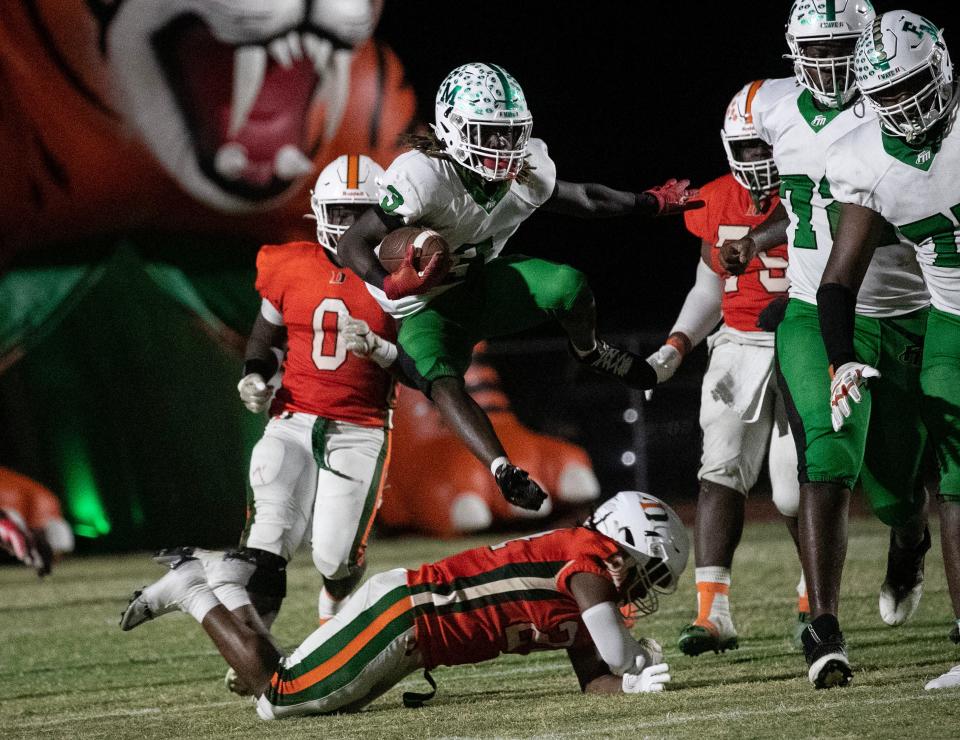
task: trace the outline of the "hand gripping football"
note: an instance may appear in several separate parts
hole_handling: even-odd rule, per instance
[[[449,246],[440,234],[433,230],[412,226],[399,228],[387,234],[379,246],[378,251],[378,257],[385,270],[392,273],[401,267],[409,247],[414,246],[413,265],[418,273],[422,273],[435,253],[441,253],[449,256],[450,252]]]

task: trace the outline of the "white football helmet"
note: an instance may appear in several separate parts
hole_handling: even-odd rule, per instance
[[[745,85],[731,100],[726,111],[721,136],[732,175],[738,183],[756,196],[761,197],[779,188],[779,175],[772,155],[766,158],[749,161],[741,156],[741,152],[744,146],[763,146],[769,148],[759,137],[753,123],[752,110],[753,100],[765,80],[756,80]]]
[[[882,126],[891,134],[914,141],[950,112],[956,101],[950,57],[941,31],[927,19],[912,12],[900,10],[885,13],[875,19],[868,32],[863,33],[857,43],[855,54],[856,82],[867,102],[878,114]],[[892,100],[884,105],[883,99]]]
[[[342,224],[331,210],[338,206],[363,206],[377,203],[377,180],[383,176],[384,170],[367,155],[342,155],[325,166],[321,172],[311,193],[311,207],[317,222],[317,239],[322,246],[335,254],[338,240],[346,232],[350,224]]]
[[[636,574],[623,590],[627,603],[632,603],[640,615],[652,614],[658,607],[657,593],[672,593],[676,588],[689,556],[689,539],[684,526],[675,512],[664,502],[648,494],[635,491],[622,491],[602,504],[585,523],[585,526],[611,538],[636,562]]]
[[[436,97],[434,131],[449,156],[457,163],[491,181],[511,179],[516,176],[522,166],[532,128],[532,118],[522,89],[510,74],[496,64],[470,63],[455,68],[441,84]],[[489,142],[494,135],[500,139],[499,146],[491,146]]]
[[[861,32],[871,24],[875,17],[875,10],[869,0],[795,0],[790,12],[786,28],[786,38],[790,51],[786,58],[793,60],[796,79],[823,105],[834,108],[842,108],[856,96],[857,90],[854,80],[853,50],[856,41]],[[806,44],[846,39],[849,43],[849,52],[830,57],[810,56],[805,49]]]

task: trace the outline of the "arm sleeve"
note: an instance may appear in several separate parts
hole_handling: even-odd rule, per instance
[[[848,287],[835,283],[828,283],[820,287],[817,292],[817,306],[822,338],[831,366],[835,369],[845,364],[856,360],[854,344],[856,296]]]
[[[688,293],[680,312],[670,333],[681,332],[690,338],[692,346],[699,344],[712,330],[722,318],[721,306],[722,294],[722,285],[718,276],[699,258],[698,263],[695,284]]]
[[[620,676],[635,667],[637,658],[645,653],[626,628],[616,607],[612,602],[606,601],[595,605],[582,613],[582,619],[589,632],[600,656],[614,674]]]

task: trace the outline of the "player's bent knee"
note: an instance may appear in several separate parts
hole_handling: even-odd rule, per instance
[[[903,502],[885,506],[875,507],[873,510],[876,517],[884,524],[890,527],[897,528],[906,526],[915,523],[920,513],[913,502]]]
[[[783,486],[774,485],[772,493],[773,502],[780,514],[789,518],[797,518],[799,511],[799,485]]]
[[[593,298],[585,274],[567,265],[559,265],[549,285],[544,287],[539,297],[543,304],[542,308],[569,312],[586,301],[592,302]],[[542,290],[538,286],[538,292]]]

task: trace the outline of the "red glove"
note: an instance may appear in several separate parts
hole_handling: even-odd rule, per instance
[[[448,256],[438,252],[433,255],[422,273],[419,273],[413,263],[414,255],[414,247],[411,243],[408,248],[403,262],[400,268],[385,278],[383,284],[383,290],[389,300],[394,300],[408,296],[421,294],[438,285],[446,276],[450,269],[452,262]]]
[[[50,572],[50,560],[42,554],[35,539],[21,518],[17,514],[0,509],[0,548],[9,553],[26,565],[37,569],[40,576]]]
[[[688,210],[702,208],[704,204],[703,200],[695,200],[699,194],[699,190],[695,188],[689,188],[690,181],[686,179],[682,180],[671,178],[665,184],[644,191],[657,201],[656,216],[671,215]]]

